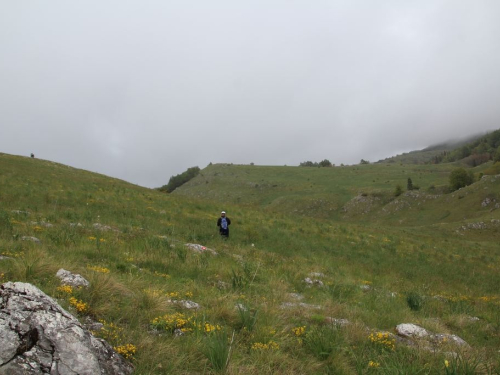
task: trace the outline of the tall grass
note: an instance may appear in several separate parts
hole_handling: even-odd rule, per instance
[[[496,229],[478,232],[457,230],[463,223],[500,219],[500,210],[480,209],[484,194],[498,192],[500,184],[483,180],[465,190],[463,199],[449,195],[418,201],[404,193],[399,197],[413,207],[390,212],[394,183],[405,183],[410,170],[412,180],[424,189],[427,183],[441,186],[452,166],[354,166],[342,169],[259,168],[214,166],[206,176],[210,184],[186,186],[183,194],[211,195],[206,200],[177,194],[168,195],[102,176],[43,161],[0,155],[0,253],[11,259],[0,260],[0,281],[31,281],[81,319],[103,320],[117,327],[113,345],[136,344],[137,351],[132,360],[139,374],[224,372],[245,374],[388,373],[445,373],[444,360],[455,366],[443,352],[432,353],[420,348],[397,345],[394,350],[376,346],[368,339],[368,329],[392,331],[397,323],[416,323],[433,332],[457,334],[473,347],[456,364],[457,371],[498,372],[500,261]],[[82,275],[90,281],[89,289],[74,289],[71,295],[61,293],[55,273],[60,267]],[[344,219],[341,208],[361,191],[366,199],[379,198],[373,211]],[[222,202],[233,222],[231,236],[226,242],[220,239],[215,225]],[[152,322],[159,317],[186,319],[184,331],[154,331]],[[218,255],[194,253],[183,244],[194,241],[217,251]],[[323,287],[310,286],[303,281],[313,272],[322,272]],[[346,327],[331,326],[324,322],[342,318],[351,322]],[[197,301],[200,309],[185,309],[181,300]],[[88,307],[80,313],[70,301],[71,296]],[[24,236],[37,236],[41,244],[20,240]],[[306,326],[304,335],[296,336],[291,329]],[[237,196],[244,198],[245,205],[236,204]],[[97,229],[96,222],[112,229]],[[50,222],[53,227],[43,227],[41,222]],[[464,211],[471,220],[463,222]]]

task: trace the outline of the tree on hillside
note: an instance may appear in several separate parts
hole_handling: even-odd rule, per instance
[[[397,197],[401,195],[402,193],[402,189],[401,185],[398,184],[395,189],[394,194]]]
[[[317,167],[318,165],[318,163],[317,162],[313,163],[312,161],[304,161],[306,162],[301,162],[299,165],[299,166],[304,167]]]
[[[360,164],[370,164],[370,162],[366,160],[362,159],[361,158]]]
[[[413,190],[413,186],[412,179],[410,178],[408,178],[407,183],[407,190],[409,191]]]
[[[466,161],[468,164],[473,166],[481,164],[493,159],[497,149],[500,145],[500,130],[497,130],[474,141],[453,150],[445,155],[443,159],[438,162],[451,162],[468,158]]]
[[[457,190],[461,188],[472,184],[474,180],[472,171],[467,172],[464,168],[459,168],[452,171],[449,177],[449,183],[451,191],[453,191]]]
[[[196,167],[189,168],[184,172],[175,176],[171,176],[169,181],[167,185],[162,186],[159,190],[161,191],[165,191],[169,193],[173,192],[174,190],[190,180],[198,175],[200,171],[200,167],[194,166]]]
[[[299,166],[304,167],[330,167],[335,166],[327,159],[325,159],[320,162],[305,161],[300,163]]]
[[[320,162],[319,161],[319,166],[322,167],[331,167],[332,165],[332,163],[327,159],[325,159]]]
[[[498,146],[498,149],[497,147],[496,151],[493,156],[493,159],[495,162],[499,162],[500,160],[500,146]]]

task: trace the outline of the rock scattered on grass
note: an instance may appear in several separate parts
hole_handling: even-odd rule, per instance
[[[61,268],[57,271],[56,276],[57,277],[61,280],[61,284],[64,285],[68,285],[74,287],[89,287],[90,285],[88,281],[80,275],[78,274],[74,274],[69,271],[65,270]]]
[[[294,308],[298,307],[306,309],[321,309],[321,306],[304,303],[286,302],[285,302],[280,305],[281,310],[282,309],[287,309]]]
[[[298,293],[288,293],[288,296],[293,299],[297,300],[301,300],[304,299],[304,296]]]
[[[107,225],[103,225],[99,223],[94,223],[93,226],[93,228],[101,231],[106,231],[121,232],[117,229]]]
[[[33,221],[32,220],[31,225],[37,226],[38,225],[46,228],[50,228],[54,226],[53,224],[43,221],[39,222]]]
[[[308,275],[311,277],[314,277],[319,278],[324,277],[326,276],[322,273],[318,272],[312,272]]]
[[[246,312],[247,310],[248,312],[248,308],[244,305],[240,303],[238,303],[235,305],[235,309]]]
[[[30,215],[30,212],[26,211],[18,210],[12,210],[11,212],[13,213],[26,215]]]
[[[326,323],[337,326],[342,327],[344,327],[350,325],[351,323],[349,320],[340,318],[326,317],[325,320]]]
[[[22,236],[21,239],[23,241],[28,241],[40,244],[41,242],[41,240],[36,237],[30,236]]]
[[[314,280],[308,277],[309,278],[305,278],[304,281],[309,286],[314,286],[323,287],[324,285],[324,284],[321,280],[317,279],[314,279]]]
[[[219,290],[225,290],[229,288],[229,284],[220,280],[218,280],[216,286]]]
[[[189,300],[170,300],[170,302],[178,305],[186,309],[199,309],[200,307],[201,306],[197,303]]]
[[[198,253],[205,253],[207,252],[212,254],[213,255],[218,255],[218,254],[214,249],[208,248],[204,246],[199,244],[187,243],[186,242],[185,246],[194,251]]]
[[[429,336],[430,334],[428,331],[421,327],[417,325],[408,323],[404,323],[397,326],[396,325],[396,330],[397,334],[404,337],[413,338],[421,338]]]
[[[440,333],[436,334],[432,333],[421,327],[417,325],[409,323],[403,323],[396,326],[396,331],[398,335],[406,338],[413,339],[422,339],[430,342],[436,344],[450,343],[455,345],[469,347],[468,343],[464,340],[458,336],[453,334],[444,334]]]

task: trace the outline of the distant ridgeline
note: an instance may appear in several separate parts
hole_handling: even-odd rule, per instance
[[[450,143],[445,143],[429,147],[419,151],[414,151],[379,161],[378,163],[391,163],[398,162],[412,164],[435,164],[460,161],[472,167],[485,163],[491,160],[495,161],[500,161],[500,129],[482,136],[477,136],[460,142]]]

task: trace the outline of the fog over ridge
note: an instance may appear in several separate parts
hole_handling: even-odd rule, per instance
[[[167,183],[169,178],[196,164],[202,168],[210,162],[251,163],[269,165],[298,165],[301,161],[329,159],[333,163],[357,164],[361,158],[372,161],[500,127],[500,24],[498,18],[500,3],[492,0],[476,2],[436,1],[405,2],[391,1],[266,1],[241,2],[221,1],[110,1],[104,2],[7,2],[0,16],[0,152],[27,155],[32,151],[39,157],[117,177],[145,186],[157,187]]]

